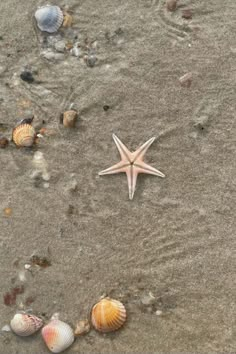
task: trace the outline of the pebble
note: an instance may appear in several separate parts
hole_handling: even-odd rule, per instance
[[[204,127],[205,129],[208,125],[209,121],[209,117],[204,115],[203,116],[197,117],[195,120],[194,127],[198,128],[200,130],[204,130]]]

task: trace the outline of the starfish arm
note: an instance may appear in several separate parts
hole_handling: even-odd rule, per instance
[[[134,165],[137,169],[139,174],[140,173],[144,173],[154,175],[161,177],[165,177],[165,175],[160,171],[149,165],[142,161],[143,162],[135,163]]]
[[[131,153],[128,149],[114,133],[112,136],[115,143],[117,147],[117,149],[118,149],[122,160],[125,161],[130,162],[131,160]]]
[[[116,164],[104,170],[99,172],[99,175],[115,174],[117,173],[126,172],[127,166],[129,166],[129,163],[125,163],[122,161],[121,161]]]
[[[128,184],[129,195],[129,199],[132,200],[133,198],[136,186],[137,178],[139,172],[138,172],[137,168],[133,165],[129,165],[129,167],[127,167],[125,172],[126,172]]]
[[[157,138],[153,137],[151,138],[136,150],[133,154],[134,155],[133,159],[134,163],[137,159],[141,161],[143,158],[148,149],[154,141]]]

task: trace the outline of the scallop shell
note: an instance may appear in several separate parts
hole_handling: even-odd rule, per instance
[[[12,138],[15,144],[19,147],[29,147],[33,145],[35,141],[36,137],[36,133],[34,128],[32,125],[28,124],[21,124],[17,126],[13,129],[13,131]]]
[[[77,111],[73,110],[70,110],[63,113],[63,124],[65,127],[69,127],[71,128],[75,126],[78,116],[78,115]]]
[[[49,350],[54,353],[60,353],[69,347],[74,341],[74,334],[72,328],[67,324],[66,323],[56,319],[51,321],[48,325],[44,326],[42,330],[42,336]]]
[[[40,7],[35,13],[35,18],[37,22],[37,25],[40,30],[45,32],[52,33],[57,32],[57,31],[61,26],[63,22],[63,18],[64,19],[62,10],[57,6],[45,5],[47,6]]]
[[[10,323],[11,328],[17,335],[22,336],[27,336],[31,335],[37,331],[42,327],[43,323],[43,321],[39,318],[33,315],[27,314],[16,314],[13,318]]]
[[[117,300],[111,299],[107,297],[101,300],[93,306],[91,314],[91,321],[96,330],[103,332],[109,332],[114,331],[120,328],[124,323],[126,319],[126,310],[123,304]]]

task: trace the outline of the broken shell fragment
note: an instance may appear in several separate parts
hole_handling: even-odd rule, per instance
[[[19,313],[14,316],[10,323],[11,328],[13,332],[20,336],[28,336],[33,334],[37,331],[42,327],[43,323],[42,319],[39,318],[33,315],[21,313]]]
[[[40,7],[35,13],[35,18],[37,22],[37,25],[40,30],[45,32],[52,33],[59,31],[57,30],[61,27],[64,18],[62,10],[57,6],[45,5],[47,6]]]
[[[185,74],[179,78],[180,85],[183,87],[185,87],[189,88],[191,86],[192,80],[192,74],[193,73],[189,72]]]
[[[19,147],[30,147],[35,143],[36,139],[36,132],[34,128],[31,124],[23,124],[25,123],[18,125],[13,129],[12,138],[13,142]]]
[[[89,332],[90,330],[90,325],[88,320],[83,320],[79,321],[76,325],[75,332],[74,330],[74,335],[77,336],[83,335]]]
[[[74,334],[72,329],[69,325],[62,321],[56,319],[51,321],[48,325],[44,326],[42,330],[42,336],[49,350],[54,353],[60,353],[69,347],[74,341]]]
[[[123,304],[117,300],[111,299],[107,297],[101,300],[93,306],[91,313],[91,321],[96,330],[103,332],[110,332],[114,331],[118,329],[125,323],[126,319],[126,310]]]
[[[69,127],[70,128],[74,127],[77,121],[78,115],[77,111],[73,110],[70,110],[63,113],[63,124],[65,127]]]

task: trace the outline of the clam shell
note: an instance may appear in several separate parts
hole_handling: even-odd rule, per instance
[[[66,127],[74,127],[76,123],[78,116],[78,115],[77,111],[74,110],[70,110],[63,113],[63,125]]]
[[[51,321],[48,325],[44,326],[42,330],[42,336],[49,350],[54,353],[60,353],[69,347],[74,341],[74,334],[72,329],[69,325],[62,321],[56,319]]]
[[[42,327],[43,323],[43,321],[39,318],[33,315],[27,314],[16,314],[13,318],[10,323],[11,328],[17,335],[22,336],[27,336],[31,335],[37,331]]]
[[[33,145],[35,141],[36,135],[36,134],[35,130],[33,126],[29,124],[21,124],[17,126],[13,129],[13,131],[12,138],[15,144],[19,147],[29,147]]]
[[[114,331],[118,329],[123,325],[126,320],[126,310],[123,304],[116,300],[108,298],[104,298],[94,305],[92,309],[91,316],[91,321],[96,330],[103,332],[109,332]]]
[[[47,6],[40,7],[35,13],[35,20],[36,18],[38,28],[42,31],[50,33],[58,32],[57,31],[61,26],[63,22],[63,13],[60,7],[56,6],[46,5]]]

